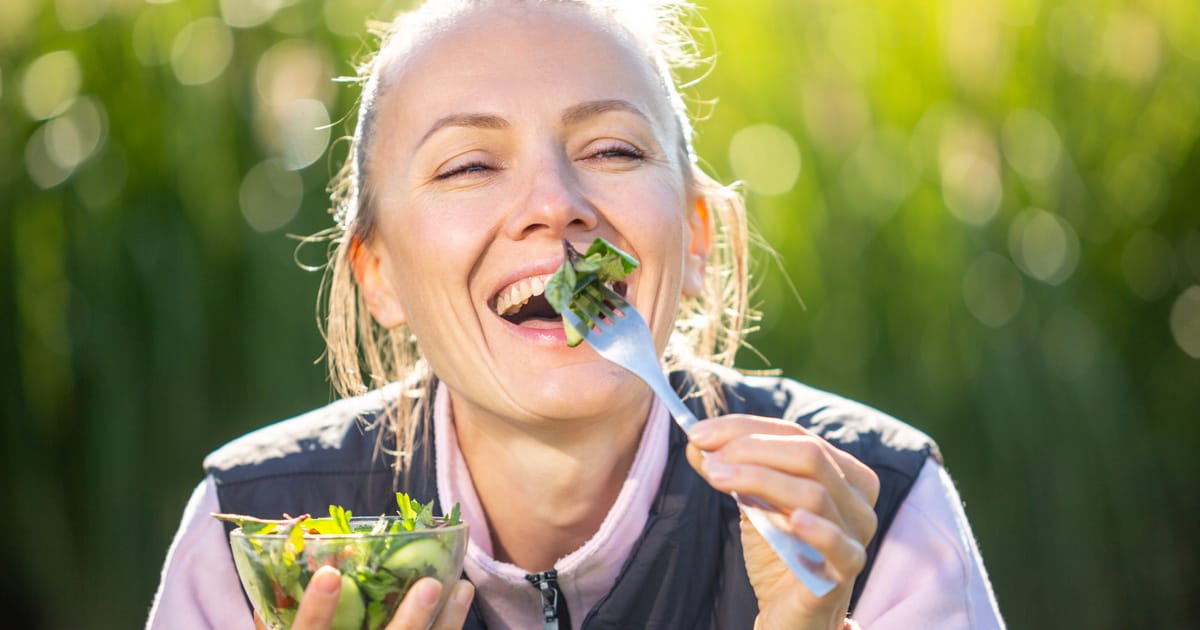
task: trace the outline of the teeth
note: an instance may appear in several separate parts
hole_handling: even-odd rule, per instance
[[[500,291],[497,297],[496,306],[497,313],[503,316],[515,313],[533,297],[544,294],[545,285],[551,275],[547,274],[523,279],[512,284]]]

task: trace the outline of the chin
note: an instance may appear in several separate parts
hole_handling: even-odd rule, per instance
[[[535,415],[547,418],[560,419],[593,417],[606,414],[645,395],[647,389],[639,379],[624,369],[605,361],[559,370],[535,379],[527,379],[514,384],[510,391],[516,399],[522,401],[522,406]]]

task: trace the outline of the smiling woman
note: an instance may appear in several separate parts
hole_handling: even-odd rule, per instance
[[[696,167],[691,128],[672,70],[690,62],[682,2],[432,0],[390,25],[379,52],[363,69],[363,94],[350,159],[333,189],[336,221],[325,327],[332,381],[345,400],[238,439],[212,454],[170,553],[149,623],[151,627],[250,626],[252,615],[242,602],[223,527],[204,514],[218,511],[264,516],[318,512],[335,503],[361,514],[380,514],[399,490],[445,507],[459,502],[471,530],[463,579],[456,584],[418,581],[388,627],[595,628],[830,628],[856,625],[888,627],[999,627],[999,614],[959,502],[930,438],[885,414],[787,379],[743,376],[730,368],[746,321],[746,222],[740,198]],[[563,241],[581,249],[602,236],[640,263],[623,279],[623,295],[646,319],[671,382],[703,421],[685,435],[642,381],[583,345],[569,347],[561,321],[543,305],[546,280],[563,262]],[[820,551],[835,588],[820,596],[804,588],[751,525],[743,528],[731,492],[761,497],[793,535]],[[316,571],[302,596],[294,628],[326,628],[334,621],[344,578],[332,568]]]

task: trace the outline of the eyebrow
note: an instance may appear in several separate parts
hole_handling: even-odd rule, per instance
[[[571,126],[611,111],[623,111],[633,114],[649,123],[649,117],[632,103],[622,99],[606,99],[585,102],[567,108],[562,115],[561,119],[564,125]],[[482,113],[458,113],[445,116],[437,120],[422,137],[417,146],[421,145],[439,130],[448,127],[462,127],[497,130],[506,129],[511,126],[508,121],[497,115]]]
[[[562,122],[568,126],[582,122],[590,118],[612,111],[623,111],[633,114],[650,123],[649,117],[637,107],[628,101],[620,99],[607,99],[586,102],[575,105],[565,110],[562,116]]]
[[[445,116],[437,120],[423,136],[417,144],[418,147],[438,131],[443,128],[452,126],[498,130],[510,127],[509,123],[498,115],[479,113],[459,113]]]

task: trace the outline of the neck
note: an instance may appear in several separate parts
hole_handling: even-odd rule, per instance
[[[503,421],[475,416],[452,396],[456,431],[462,453],[487,519],[495,558],[515,565],[531,573],[552,569],[556,561],[579,548],[595,534],[614,503],[633,464],[652,399],[648,394],[595,420],[539,428],[535,431]]]

